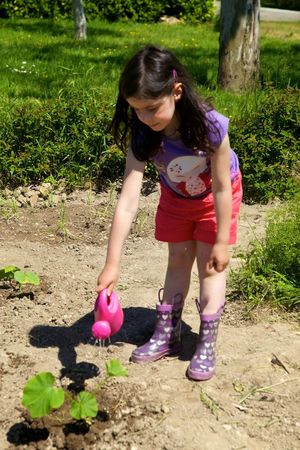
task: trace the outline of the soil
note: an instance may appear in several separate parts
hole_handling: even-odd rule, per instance
[[[193,270],[192,281],[183,316],[183,340],[181,354],[148,364],[135,364],[129,361],[132,350],[147,340],[154,325],[157,290],[163,285],[167,251],[166,246],[153,239],[153,217],[158,196],[157,188],[141,198],[141,208],[123,252],[121,277],[117,287],[125,314],[125,322],[119,333],[112,337],[110,346],[96,346],[91,339],[96,278],[104,262],[109,225],[116,193],[113,189],[107,193],[97,194],[91,190],[74,193],[58,206],[41,208],[0,208],[0,268],[10,264],[37,272],[42,280],[38,287],[25,287],[21,293],[11,284],[2,282],[0,286],[1,334],[0,367],[0,424],[0,449],[71,449],[136,450],[261,449],[295,450],[300,448],[300,328],[295,316],[287,316],[266,308],[245,316],[246,306],[241,302],[228,302],[219,333],[216,377],[202,383],[189,381],[185,374],[188,363],[194,351],[199,323],[194,301],[198,291],[196,270]],[[129,377],[111,378],[97,394],[100,410],[92,424],[72,422],[64,410],[53,413],[45,419],[31,421],[21,404],[22,390],[27,380],[38,372],[49,371],[55,375],[59,384],[72,391],[84,387],[89,391],[95,390],[105,375],[105,362],[113,358],[118,358],[128,370]],[[243,205],[240,222],[238,245],[233,249],[232,268],[239,264],[238,247],[246,248],[249,240],[263,236],[266,212],[271,206]]]

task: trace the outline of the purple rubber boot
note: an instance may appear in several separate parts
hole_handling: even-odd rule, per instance
[[[156,325],[154,333],[148,342],[134,350],[131,356],[131,360],[136,363],[139,363],[151,361],[155,361],[165,356],[175,354],[180,351],[181,343],[181,318],[184,301],[182,295],[183,294],[176,294],[173,300],[173,304],[162,304],[160,296],[163,289],[160,289],[158,296],[159,302],[156,306],[156,310],[157,316],[156,321]]]
[[[224,309],[224,305],[223,304],[215,314],[201,314],[200,305],[198,300],[195,301],[200,315],[201,322],[196,350],[194,355],[187,370],[187,374],[188,378],[199,381],[208,380],[213,376],[215,368],[216,359],[215,350],[220,319]]]

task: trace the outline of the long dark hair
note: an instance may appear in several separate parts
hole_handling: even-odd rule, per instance
[[[139,120],[133,108],[125,100],[130,97],[135,97],[141,99],[154,99],[171,95],[175,82],[182,83],[182,98],[176,102],[176,112],[180,119],[179,131],[182,142],[188,147],[196,150],[200,149],[209,152],[213,152],[213,148],[208,138],[209,131],[219,132],[206,115],[212,108],[209,102],[204,100],[195,92],[193,79],[176,57],[169,50],[149,45],[140,50],[128,61],[123,70],[119,82],[119,91],[114,115],[111,124],[111,131],[118,146],[125,152],[127,148],[130,134],[132,151],[137,159],[141,161],[149,161],[157,153],[162,141],[162,133],[154,131]]]

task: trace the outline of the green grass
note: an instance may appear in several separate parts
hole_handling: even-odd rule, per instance
[[[218,109],[234,116],[253,108],[258,100],[257,95],[242,95],[238,96],[223,92],[216,88],[216,82],[218,63],[218,33],[213,24],[169,26],[164,24],[142,24],[123,22],[109,24],[95,21],[88,23],[88,40],[84,42],[76,42],[73,38],[73,22],[69,21],[27,20],[0,20],[1,57],[0,64],[0,107],[7,107],[7,103],[18,102],[31,98],[41,101],[57,97],[62,89],[69,88],[91,92],[93,96],[103,99],[104,103],[113,102],[116,94],[117,82],[121,68],[130,55],[142,45],[150,42],[172,49],[194,76],[201,91],[204,95],[212,96]],[[261,23],[261,63],[262,79],[264,84],[272,84],[279,88],[284,88],[288,85],[295,86],[300,78],[300,62],[297,56],[299,51],[300,23],[281,24]]]
[[[300,74],[300,60],[299,56],[300,46],[300,23],[275,23],[265,22],[261,24],[261,70],[263,79],[265,83],[271,83],[280,88],[288,86],[294,87],[299,86]]]
[[[255,240],[251,242],[249,248],[241,251],[242,262],[241,266],[237,271],[231,272],[230,282],[231,294],[231,299],[243,299],[249,307],[249,311],[258,306],[268,304],[290,310],[300,307],[300,196],[296,195],[294,199],[280,205],[270,214],[267,221],[265,238],[261,241]]]
[[[214,24],[168,26],[164,24],[141,24],[128,22],[110,23],[94,21],[88,23],[88,40],[84,42],[74,41],[73,21],[20,19],[16,20],[0,20],[1,57],[0,62],[0,120],[2,124],[0,135],[0,163],[1,171],[0,186],[37,183],[50,177],[63,178],[70,187],[78,186],[92,179],[100,186],[104,180],[115,180],[123,171],[123,160],[111,145],[111,137],[107,131],[115,102],[119,75],[125,61],[142,45],[150,42],[170,48],[188,68],[195,78],[199,91],[206,96],[210,96],[218,110],[231,118],[231,141],[233,146],[240,146],[239,155],[246,154],[241,160],[242,170],[246,161],[251,174],[257,167],[251,163],[255,155],[261,156],[256,148],[255,137],[257,112],[267,111],[263,121],[271,117],[271,108],[264,108],[264,104],[276,105],[276,97],[295,99],[298,91],[288,92],[286,86],[295,86],[300,78],[299,59],[296,54],[300,35],[300,24],[277,24],[263,23],[261,27],[261,72],[263,85],[269,88],[238,95],[222,91],[216,85],[218,65],[218,42],[219,34]],[[267,120],[269,132],[265,135],[265,128],[258,136],[257,142],[271,148],[266,138],[277,136],[282,127],[277,124],[278,120]],[[293,114],[283,114],[284,130],[295,134],[297,130],[294,117],[297,113],[293,107]],[[279,135],[279,152],[275,150],[274,155],[281,156],[281,143],[288,139],[287,132],[284,139]],[[280,157],[271,161],[276,167],[269,172],[274,179]],[[254,183],[265,187],[265,181],[255,176]],[[253,133],[247,136],[247,130],[251,124],[251,117],[255,128]],[[286,130],[285,122],[291,127]],[[248,149],[255,152],[249,155]]]

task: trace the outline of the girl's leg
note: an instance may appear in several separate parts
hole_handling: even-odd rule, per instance
[[[181,317],[184,301],[188,291],[190,282],[191,271],[195,256],[196,243],[192,241],[177,243],[169,243],[169,258],[162,300],[159,296],[159,303],[156,307],[156,326],[153,334],[148,342],[134,350],[131,356],[131,360],[137,363],[157,360],[165,356],[178,353],[181,345]]]
[[[184,300],[188,292],[190,284],[191,271],[196,254],[196,241],[183,241],[185,242],[173,243],[168,243],[169,249],[168,264],[165,279],[163,297],[162,304],[172,304],[173,299],[177,294],[181,294]]]
[[[219,308],[225,303],[226,285],[226,271],[220,272],[216,272],[214,269],[208,270],[207,265],[211,253],[212,245],[197,241],[197,262],[200,286],[199,298],[200,302],[201,312],[205,314],[212,314],[218,311]]]
[[[224,272],[219,273],[212,269],[207,268],[212,246],[201,242],[197,242],[197,261],[200,284],[200,302],[196,301],[197,307],[199,311],[201,323],[200,327],[198,340],[195,353],[187,370],[187,376],[192,379],[200,381],[210,379],[214,374],[216,359],[215,350],[219,324],[225,301],[226,275]]]

